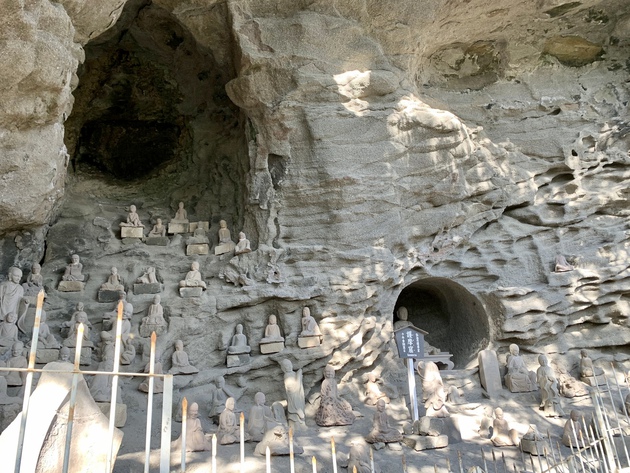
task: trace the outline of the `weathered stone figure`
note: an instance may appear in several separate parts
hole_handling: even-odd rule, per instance
[[[235,254],[237,255],[245,253],[251,252],[250,242],[246,237],[245,233],[243,232],[239,232],[239,240],[235,247]]]
[[[402,434],[395,428],[390,426],[389,417],[385,411],[386,405],[382,399],[377,402],[377,411],[374,416],[373,421],[373,427],[371,432],[366,438],[367,443],[392,443],[402,441]]]
[[[494,412],[495,418],[493,422],[493,433],[491,439],[490,439],[494,446],[498,447],[509,446],[515,446],[519,444],[518,434],[515,429],[510,429],[508,424],[503,415],[503,410],[497,407]]]
[[[582,381],[591,386],[595,386],[601,384],[605,384],[604,372],[601,368],[594,366],[592,359],[588,355],[587,350],[581,350],[580,371],[580,377]]]
[[[514,393],[521,392],[528,392],[536,390],[535,374],[527,369],[523,360],[519,353],[519,347],[515,344],[511,344],[509,348],[510,350],[510,355],[508,355],[507,368],[508,371],[505,377],[505,383],[509,390]]]
[[[111,272],[106,282],[101,285],[100,289],[110,291],[124,291],[124,286],[120,277],[118,271],[116,267],[112,267]]]
[[[366,383],[366,387],[365,396],[366,396],[365,403],[372,406],[377,404],[378,400],[382,399],[386,404],[390,404],[390,399],[385,393],[381,391],[378,379],[374,373],[368,373],[368,379]]]
[[[350,403],[339,397],[337,384],[335,378],[335,369],[330,365],[326,365],[324,372],[325,379],[322,382],[320,394],[321,393],[320,404],[315,417],[316,424],[321,426],[350,425],[354,422],[355,418]]]
[[[41,274],[41,265],[37,263],[34,263],[31,268],[31,272],[27,278],[26,282],[22,284],[24,291],[24,296],[36,297],[43,288],[43,277]]]
[[[74,253],[71,257],[71,264],[67,265],[63,276],[62,277],[62,281],[84,281],[85,277],[82,273],[83,266],[80,262],[80,256]]]
[[[148,267],[144,273],[136,280],[136,283],[141,284],[153,284],[158,282],[156,275],[155,268],[156,267]]]
[[[0,284],[0,320],[4,320],[8,313],[13,313],[17,315],[20,301],[23,299],[24,293],[24,289],[19,283],[22,276],[22,272],[19,268],[11,267],[8,272],[8,279]],[[28,304],[26,300],[24,304]]]
[[[136,211],[136,205],[130,205],[129,209],[129,213],[128,213],[126,222],[119,223],[121,227],[144,227],[140,220],[139,216]]]
[[[90,337],[90,329],[88,325],[87,316],[84,312],[79,312],[76,317],[75,323],[70,329],[68,337],[64,340],[63,345],[67,347],[77,347],[77,340],[78,332],[80,324],[83,324],[84,328],[81,347],[93,347]]]
[[[315,319],[311,316],[309,307],[304,307],[302,313],[302,329],[301,336],[320,336],[322,335],[319,327]]]
[[[7,361],[6,366],[9,368],[27,368],[28,364],[26,357],[24,355],[24,345],[20,340],[13,343],[11,350],[11,358]],[[7,386],[23,386],[27,373],[25,372],[10,371],[6,373]]]
[[[203,280],[201,274],[199,270],[199,262],[195,261],[191,263],[191,270],[187,273],[185,279],[179,282],[179,288],[190,287],[200,287],[206,290],[206,284]]]
[[[212,446],[206,437],[201,425],[198,413],[199,408],[197,403],[193,401],[188,408],[187,415],[186,438],[186,452],[208,451],[212,449]],[[180,439],[180,450],[181,448],[181,437]]]
[[[0,347],[11,347],[18,339],[17,315],[14,313],[10,313],[5,317],[4,321],[0,322]]]
[[[269,316],[268,323],[265,329],[264,337],[261,341],[261,343],[282,342],[284,341],[284,337],[282,337],[279,326],[277,324],[277,317],[273,314]]]
[[[38,348],[51,349],[56,349],[60,348],[61,344],[59,342],[51,332],[49,327],[47,323],[47,314],[43,309],[41,313],[40,324],[38,342]]]
[[[414,326],[413,322],[408,321],[408,311],[406,307],[402,306],[398,308],[397,315],[398,320],[394,324],[394,330],[398,330],[410,326]]]
[[[172,366],[169,372],[170,374],[177,375],[181,374],[185,375],[198,373],[198,369],[190,364],[188,354],[184,351],[183,347],[183,343],[180,339],[175,342],[175,350],[172,355]]]
[[[218,416],[224,411],[225,405],[226,400],[230,397],[234,397],[231,391],[226,387],[225,383],[225,379],[223,376],[219,376],[214,380],[215,385],[215,389],[212,391],[210,404],[209,409],[210,410],[209,417],[212,418]]]
[[[276,423],[271,410],[265,403],[266,399],[264,393],[260,392],[257,392],[254,397],[255,405],[250,408],[246,429],[248,433],[253,441],[260,442],[263,438],[264,434],[269,427],[275,425]]]
[[[179,222],[188,223],[188,219],[187,212],[184,207],[184,203],[183,202],[179,202],[178,207],[178,209],[173,219],[173,221]]]
[[[231,397],[226,400],[224,409],[219,418],[219,425],[217,435],[220,444],[225,445],[238,442],[240,438],[240,426],[237,420],[234,412],[235,406],[235,401],[233,397]],[[249,434],[246,431],[244,434],[245,442],[250,440]]]
[[[231,238],[231,234],[228,228],[227,229],[227,224],[225,220],[220,220],[219,224],[220,228],[218,232],[219,244],[230,244],[234,245],[234,243]]]
[[[540,366],[537,371],[537,379],[542,398],[540,408],[544,409],[546,416],[563,416],[564,414],[560,404],[560,399],[558,389],[558,383],[552,368],[549,366],[547,358],[545,355],[539,355],[538,359]]]
[[[157,218],[156,223],[151,230],[148,235],[149,238],[164,237],[166,236],[166,226],[162,223],[162,219],[161,218]]]
[[[305,401],[303,384],[302,379],[302,369],[299,369],[297,372],[293,371],[291,360],[285,359],[280,363],[284,376],[284,383],[287,400],[287,407],[289,426],[295,430],[306,428],[305,419]]]
[[[566,259],[563,255],[557,255],[555,261],[555,272],[566,272],[571,271],[575,269],[573,265],[569,264]]]
[[[231,341],[230,345],[227,350],[228,354],[245,354],[250,353],[251,347],[247,343],[247,339],[243,332],[243,327],[241,323],[236,326],[236,332]]]
[[[582,421],[580,419],[580,412],[574,409],[570,413],[570,417],[567,421],[564,426],[562,438],[562,444],[568,447],[584,447],[584,440],[586,437],[586,433],[583,427]]]

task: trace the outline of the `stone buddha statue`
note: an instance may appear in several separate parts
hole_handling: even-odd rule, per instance
[[[247,337],[243,333],[243,327],[241,323],[236,326],[236,332],[232,339],[230,344],[227,349],[228,354],[247,354],[251,352],[251,347],[247,343]]]
[[[74,253],[71,257],[71,264],[67,265],[63,276],[62,275],[62,280],[67,281],[84,281],[85,277],[82,273],[83,266],[80,262],[80,256]]]

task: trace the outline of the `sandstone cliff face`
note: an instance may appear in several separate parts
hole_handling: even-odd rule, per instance
[[[244,322],[253,347],[261,336],[267,314],[279,312],[282,329],[294,340],[299,330],[299,308],[308,304],[320,322],[327,342],[317,353],[292,349],[290,356],[309,371],[307,382],[313,384],[327,359],[351,372],[372,365],[388,351],[394,308],[404,302],[416,324],[429,328],[429,342],[455,354],[458,367],[468,364],[478,348],[516,341],[531,351],[564,352],[585,346],[616,352],[628,339],[628,137],[628,54],[630,11],[624,2],[492,2],[378,1],[230,1],[226,3],[157,0],[129,2],[120,22],[112,27],[123,5],[89,1],[55,6],[40,1],[36,23],[23,8],[15,13],[31,30],[27,48],[15,48],[1,93],[6,105],[0,116],[8,157],[2,166],[14,166],[3,184],[2,230],[6,232],[45,225],[60,202],[68,161],[63,142],[66,117],[66,143],[78,170],[68,179],[68,198],[48,236],[44,271],[52,289],[70,253],[77,251],[92,259],[91,298],[110,266],[117,265],[128,279],[136,276],[138,266],[157,262],[170,298],[171,332],[163,347],[167,356],[171,339],[182,338],[207,372],[194,382],[201,385],[224,368],[220,347],[236,323]],[[258,251],[237,260],[202,259],[202,271],[210,279],[208,293],[195,305],[178,299],[174,289],[190,262],[182,259],[182,241],[165,251],[121,245],[114,231],[128,204],[137,203],[144,219],[169,218],[178,200],[186,200],[200,219],[228,218],[234,234],[243,227]],[[105,157],[110,137],[151,121],[176,127],[169,144],[175,152],[137,181],[108,180],[86,164],[80,144],[87,125],[95,123],[107,139],[87,140],[93,154]],[[248,369],[233,369],[256,384],[277,358],[261,358]],[[51,314],[64,317],[70,301],[50,290]],[[83,44],[90,52],[83,67],[72,115],[72,90]],[[564,254],[578,269],[567,273],[553,274],[555,255]],[[13,234],[3,259],[24,262],[27,254],[12,246]],[[24,58],[40,47],[56,48],[58,57],[42,53],[38,63]],[[230,276],[246,275],[254,284],[245,288],[229,285]],[[268,283],[269,267],[279,269],[282,283]],[[112,105],[122,97],[131,105],[113,114]],[[221,333],[206,329],[216,321]]]

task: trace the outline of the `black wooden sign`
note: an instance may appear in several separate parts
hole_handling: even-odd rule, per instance
[[[408,326],[395,331],[395,337],[400,358],[407,358],[420,359],[424,358],[424,336],[428,334],[428,333],[413,326]]]

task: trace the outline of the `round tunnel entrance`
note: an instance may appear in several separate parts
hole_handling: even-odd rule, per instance
[[[403,289],[396,303],[394,311],[394,322],[398,320],[396,315],[399,307],[403,306],[407,308],[410,322],[429,334],[424,338],[429,345],[454,354],[452,360],[457,368],[462,368],[475,358],[479,350],[486,348],[490,338],[488,317],[480,301],[464,287],[457,283],[446,278],[428,278],[413,282]]]

